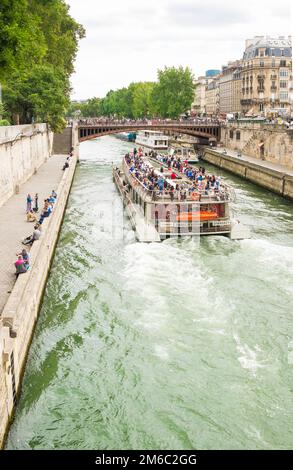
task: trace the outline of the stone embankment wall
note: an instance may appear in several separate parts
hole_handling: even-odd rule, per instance
[[[36,124],[34,125],[10,126],[0,127],[0,207],[15,193],[17,193],[19,186],[26,182],[38,169],[52,153],[53,135],[49,130],[46,124]]]
[[[0,447],[3,446],[4,440],[16,403],[17,395],[20,389],[21,381],[28,352],[38,315],[46,282],[62,222],[64,213],[76,166],[78,148],[77,146],[75,154],[70,161],[70,167],[64,173],[58,189],[58,197],[52,214],[49,218],[44,220],[42,238],[34,244],[30,252],[31,258],[31,268],[25,275],[19,276],[0,318]],[[73,134],[73,144],[77,144],[77,137]]]
[[[223,155],[218,152],[211,149],[206,149],[204,153],[204,160],[214,165],[229,171],[250,181],[287,198],[293,199],[293,178],[292,176],[281,171],[276,170],[250,162],[228,155]]]
[[[221,129],[221,140],[224,146],[232,150],[240,151],[244,154],[256,158],[261,158],[261,149],[263,146],[263,155],[266,161],[286,166],[289,169],[293,169],[293,129],[286,129],[276,125],[248,122],[246,123],[236,122],[229,123]]]

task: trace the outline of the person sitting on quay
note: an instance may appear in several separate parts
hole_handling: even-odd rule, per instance
[[[49,199],[46,199],[45,202],[44,207],[41,213],[40,219],[39,220],[39,224],[42,224],[44,220],[44,218],[49,217],[52,212],[52,206],[49,202]]]
[[[64,172],[65,170],[66,169],[69,167],[69,164],[67,160],[66,161],[62,169]]]
[[[18,255],[18,257],[15,263],[14,263],[16,270],[15,274],[17,279],[19,275],[27,272],[27,271],[24,259],[23,259],[22,255]]]
[[[21,253],[18,253],[17,255],[18,257],[21,256],[23,260],[26,270],[27,271],[29,269],[30,265],[30,258],[29,254],[25,248],[23,249],[22,249]]]
[[[27,222],[36,222],[37,218],[36,220],[36,215],[32,212],[34,211],[29,211],[31,212],[27,212]]]
[[[56,200],[56,198],[53,194],[53,190],[49,198],[48,199],[49,203],[54,204],[55,204]]]
[[[28,237],[25,238],[22,242],[23,245],[28,245],[32,246],[34,242],[40,239],[42,233],[41,230],[41,226],[38,224],[37,223],[34,227],[34,229],[33,234]]]
[[[32,211],[32,198],[30,194],[28,194],[27,197],[26,201],[27,203],[26,211],[27,213]]]

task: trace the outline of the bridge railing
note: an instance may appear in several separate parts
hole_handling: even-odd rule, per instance
[[[196,119],[178,120],[162,120],[158,119],[146,120],[111,120],[89,119],[83,119],[78,121],[79,127],[90,126],[114,126],[118,127],[141,126],[157,126],[174,127],[174,125],[181,127],[203,126],[208,127],[216,127],[220,125],[219,121],[201,120]]]

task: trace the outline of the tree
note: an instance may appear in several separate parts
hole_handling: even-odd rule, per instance
[[[69,105],[69,96],[70,92],[69,79],[73,71],[79,40],[85,36],[84,28],[70,16],[69,9],[64,0],[1,0],[0,7],[0,76],[3,86],[3,100],[6,105],[7,111],[13,118],[15,123],[29,123],[33,117],[35,121],[44,121],[49,122],[52,128],[60,130],[65,124],[64,118],[66,109]]]
[[[69,76],[74,72],[74,63],[77,53],[79,40],[85,37],[85,31],[82,25],[78,23],[70,16],[68,5],[62,0],[28,0],[29,8],[39,20],[39,26],[43,34],[46,45],[46,52],[44,60],[55,67],[60,68]]]
[[[40,29],[40,19],[31,13],[28,7],[27,0],[1,0],[0,5],[0,79],[5,80],[14,70],[25,70],[33,64],[41,62],[46,52],[46,46],[44,37]]]
[[[65,74],[61,72],[57,72],[52,65],[37,65],[24,75],[26,76],[15,73],[7,83],[3,89],[3,93],[6,99],[7,107],[11,110],[12,117],[19,116],[19,122],[48,122],[54,131],[61,131],[65,124],[64,116],[69,103],[69,82]]]
[[[136,84],[136,86],[133,92],[132,103],[132,113],[135,119],[136,118],[151,117],[153,105],[152,100],[153,92],[155,84],[152,82],[141,82]]]
[[[189,110],[193,101],[194,93],[194,78],[191,71],[187,66],[184,70],[183,66],[178,68],[172,67],[166,67],[162,70],[158,70],[158,82],[155,86],[153,92],[153,100],[155,104],[155,110],[160,117],[177,118],[183,113]]]

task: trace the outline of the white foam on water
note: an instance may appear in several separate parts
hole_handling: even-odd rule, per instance
[[[237,334],[233,334],[234,339],[236,343],[236,347],[239,354],[237,358],[239,362],[244,369],[248,369],[254,377],[256,377],[258,369],[268,367],[264,359],[262,360],[258,357],[263,353],[257,344],[254,349],[253,349],[246,344],[241,342],[240,338]]]
[[[169,354],[167,350],[166,346],[156,344],[154,348],[154,352],[156,356],[165,361],[169,359]]]
[[[256,253],[258,262],[263,263],[267,267],[269,262],[269,266],[271,269],[279,267],[285,268],[289,270],[289,272],[293,274],[293,247],[275,244],[265,239],[250,239],[246,240],[242,240],[241,243],[242,248],[250,254],[250,256],[254,256]]]
[[[159,244],[150,244],[136,243],[126,246],[124,255],[125,263],[124,271],[125,285],[127,292],[140,297],[138,308],[139,315],[136,321],[150,330],[152,321],[154,328],[165,327],[174,320],[178,326],[178,319],[199,322],[221,330],[224,335],[223,329],[227,323],[227,319],[230,314],[225,297],[225,293],[215,288],[213,278],[200,259],[197,245],[190,238],[182,243],[172,240]],[[175,309],[177,319],[173,317]]]

